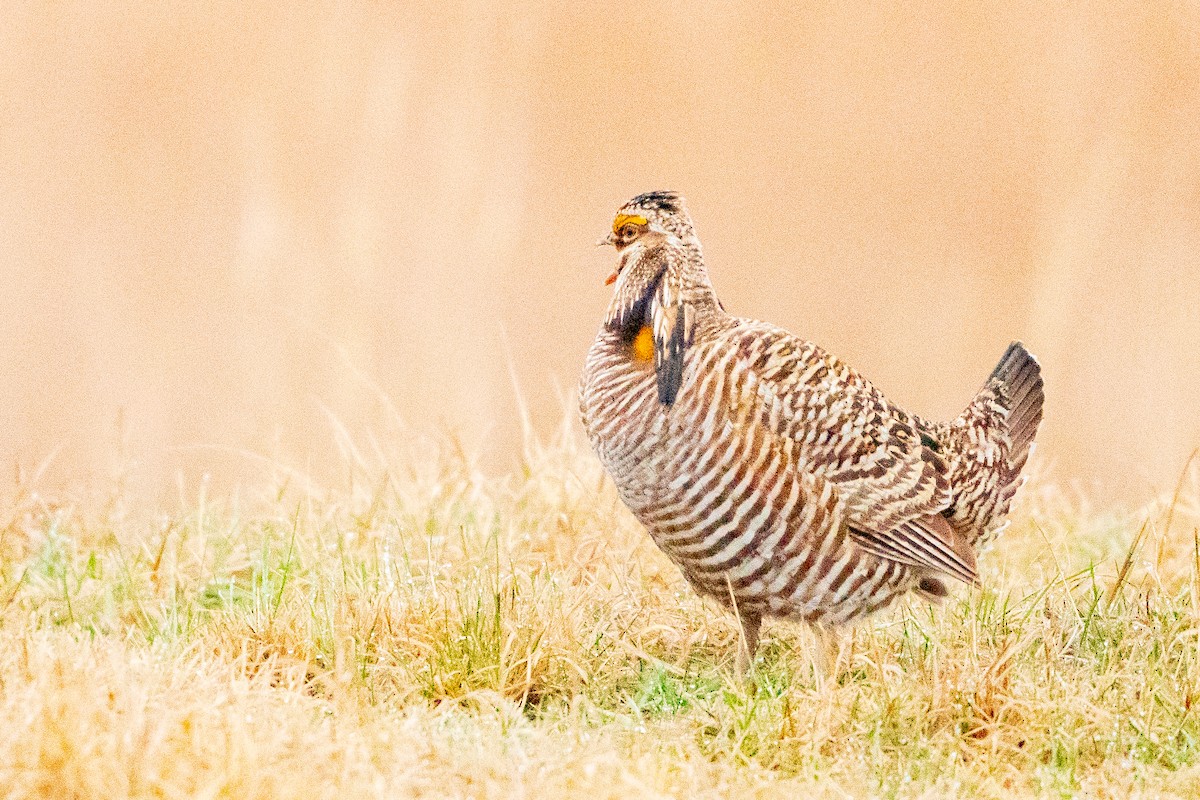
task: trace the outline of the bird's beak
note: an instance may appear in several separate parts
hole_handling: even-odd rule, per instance
[[[595,242],[597,246],[616,245],[616,238],[615,231]],[[605,285],[612,285],[618,279],[618,272],[614,271],[605,281]]]

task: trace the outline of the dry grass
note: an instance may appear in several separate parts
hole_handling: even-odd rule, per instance
[[[51,500],[18,486],[0,510],[0,784],[6,797],[301,797],[727,796],[1194,796],[1198,785],[1200,594],[1197,572],[1200,489],[1193,469],[1174,500],[1130,514],[1107,510],[1035,480],[1006,536],[981,560],[987,587],[933,609],[914,603],[860,626],[848,640],[841,680],[814,682],[808,634],[796,624],[771,625],[753,686],[734,683],[735,624],[694,597],[617,500],[594,460],[565,432],[554,444],[529,446],[522,468],[502,478],[483,478],[451,440],[368,457],[347,442],[345,487],[324,490],[285,470],[264,478],[260,496],[214,499],[193,492],[170,514],[152,517],[115,500]]]

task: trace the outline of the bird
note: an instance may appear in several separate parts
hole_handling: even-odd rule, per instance
[[[1040,364],[1019,341],[1012,343],[962,414],[947,422],[927,420],[892,403],[860,373],[819,346],[770,323],[729,315],[716,295],[684,197],[671,190],[639,194],[618,209],[609,232],[598,244],[616,247],[618,263],[607,281],[614,292],[585,361],[578,391],[580,416],[590,443],[624,503],[695,591],[731,611],[741,627],[736,668],[739,675],[752,668],[764,618],[806,621],[825,639],[911,593],[935,603],[949,596],[952,581],[978,585],[976,552],[1002,531],[1042,418],[1044,394]]]

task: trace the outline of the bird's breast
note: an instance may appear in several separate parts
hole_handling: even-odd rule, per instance
[[[652,480],[659,454],[668,429],[668,411],[658,402],[653,352],[653,337],[648,328],[642,328],[631,340],[617,331],[602,330],[589,351],[580,385],[580,405],[581,415],[589,440],[606,469],[616,482],[622,494],[645,489]]]
[[[715,357],[724,351],[699,341],[688,352],[677,397],[669,407],[660,401],[655,370],[653,336],[647,327],[630,337],[617,331],[601,330],[589,353],[580,385],[580,412],[591,444],[626,502],[636,514],[668,499],[690,480],[691,470],[726,445],[729,431],[743,415],[742,404],[748,409],[754,404],[741,397],[733,381],[723,380],[728,368]]]

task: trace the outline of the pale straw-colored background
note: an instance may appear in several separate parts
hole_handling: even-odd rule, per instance
[[[924,414],[950,416],[965,403],[1012,337],[1024,339],[1046,367],[1048,403],[1039,456],[1054,474],[1137,500],[1171,484],[1200,440],[1200,6],[1194,2],[876,4],[828,3],[578,5],[567,3],[10,3],[0,16],[0,461],[29,471],[53,452],[47,484],[123,475],[151,495],[208,472],[222,485],[247,480],[262,468],[252,452],[335,476],[341,462],[333,430],[396,436],[382,392],[414,431],[454,430],[496,470],[511,465],[521,436],[510,365],[539,431],[557,424],[607,299],[612,252],[593,248],[620,202],[644,189],[675,188],[688,195],[718,290],[731,311],[778,322],[855,363],[896,401]]]

